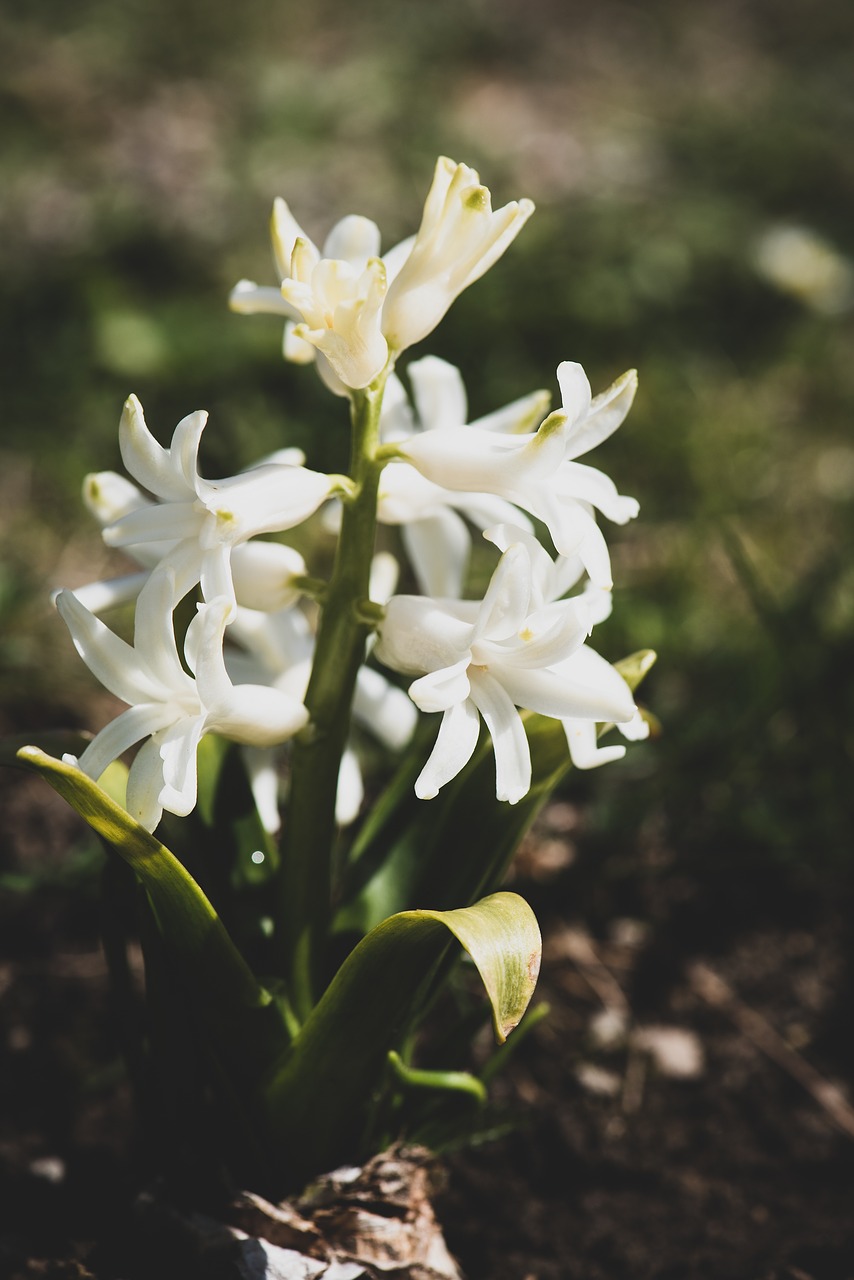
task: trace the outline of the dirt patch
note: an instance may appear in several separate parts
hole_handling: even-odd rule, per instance
[[[852,1045],[845,1010],[848,934],[844,908],[810,901],[750,926],[743,910],[737,928],[686,927],[685,902],[702,902],[707,886],[686,884],[685,870],[656,886],[640,872],[632,896],[622,884],[609,913],[606,887],[598,887],[594,929],[569,907],[585,900],[585,858],[560,855],[562,809],[527,846],[513,887],[529,895],[542,920],[546,948],[537,998],[552,1010],[524,1042],[494,1088],[499,1101],[524,1122],[496,1141],[450,1154],[436,1208],[450,1248],[469,1280],[756,1278],[764,1280],[846,1280],[854,1274],[854,1124],[848,1105]],[[97,878],[84,872],[85,843],[62,869],[57,854],[80,834],[44,789],[7,773],[0,784],[4,819],[24,835],[4,857],[5,887],[0,893],[0,960],[3,1110],[0,1125],[0,1273],[14,1277],[148,1277],[154,1263],[130,1247],[133,1198],[152,1176],[135,1141],[130,1093],[116,1046],[114,1016],[98,940]]]

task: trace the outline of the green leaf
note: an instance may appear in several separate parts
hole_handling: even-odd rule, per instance
[[[486,898],[471,907],[448,911],[422,910],[398,914],[378,925],[348,956],[269,1083],[268,1104],[273,1135],[287,1153],[287,1167],[295,1181],[360,1154],[360,1142],[369,1119],[367,1102],[376,1090],[386,1067],[389,1051],[399,1046],[415,1018],[447,951],[449,931],[471,957],[481,977],[491,1005],[496,1037],[500,1043],[521,1020],[536,984],[542,944],[536,920],[528,904],[516,894],[504,892]]]
[[[425,1089],[433,1091],[442,1091],[467,1095],[480,1104],[485,1103],[487,1098],[486,1088],[480,1080],[469,1072],[430,1070],[414,1068],[405,1063],[399,1054],[393,1050],[388,1053],[388,1061],[398,1081],[408,1089]]]
[[[39,772],[50,784],[133,869],[147,893],[160,933],[167,945],[175,974],[182,983],[191,1013],[201,1020],[218,1055],[236,1066],[244,1080],[264,1072],[289,1043],[283,1020],[271,995],[262,987],[233,943],[211,903],[180,861],[78,768],[50,756],[32,745],[19,750],[17,759]]]
[[[657,660],[657,656],[654,650],[646,649],[637,651],[618,661],[614,665],[634,693]]]

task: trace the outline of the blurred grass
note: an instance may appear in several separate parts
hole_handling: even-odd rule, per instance
[[[460,299],[427,347],[462,366],[475,415],[553,379],[559,359],[580,359],[598,390],[629,365],[640,369],[641,393],[625,428],[594,457],[643,508],[635,525],[610,532],[618,593],[601,645],[610,658],[649,644],[661,653],[646,695],[666,727],[659,743],[634,750],[627,765],[578,781],[606,838],[631,850],[638,831],[722,867],[807,865],[832,879],[851,854],[854,468],[854,314],[846,283],[854,253],[854,84],[850,75],[854,12],[843,0],[721,3],[568,4],[555,0],[433,0],[430,6],[321,0],[312,6],[256,0],[241,4],[33,0],[0,10],[1,268],[3,275],[0,494],[0,693],[14,727],[51,702],[69,713],[89,686],[45,600],[46,586],[73,585],[104,572],[105,556],[77,501],[83,473],[119,465],[115,430],[124,397],[135,390],[162,440],[190,409],[211,410],[203,457],[208,475],[223,474],[287,440],[302,444],[316,467],[341,466],[342,413],[309,372],[280,363],[278,323],[230,316],[225,298],[239,276],[272,282],[266,224],[273,195],[284,194],[315,239],[351,210],[377,218],[390,245],[414,228],[437,153],[477,164],[499,203],[526,193],[539,210],[501,264]],[[772,279],[759,264],[772,232],[803,227],[828,256],[837,291]]]

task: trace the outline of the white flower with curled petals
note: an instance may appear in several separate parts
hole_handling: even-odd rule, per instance
[[[520,200],[493,212],[490,194],[474,169],[442,157],[437,163],[418,232],[380,257],[380,236],[375,222],[353,215],[336,223],[321,252],[301,228],[283,199],[274,203],[271,232],[281,289],[265,288],[245,279],[239,282],[230,295],[230,308],[242,314],[273,313],[285,318],[284,355],[289,359],[304,363],[317,353],[319,371],[332,390],[339,393],[368,386],[384,369],[388,360],[432,331],[459,293],[478,278],[502,255],[534,208],[530,200]]]
[[[378,512],[379,522],[400,526],[403,541],[420,589],[427,595],[456,597],[461,596],[471,551],[471,536],[466,521],[482,531],[493,525],[511,521],[526,526],[523,515],[503,498],[480,492],[456,492],[433,483],[405,461],[391,461],[380,477]],[[403,388],[394,374],[388,381],[380,425],[382,443],[400,441],[425,431],[461,429],[467,421],[467,396],[459,369],[440,358],[429,356],[408,365],[407,373],[412,387],[415,415],[409,408]],[[527,432],[548,408],[549,394],[538,390],[471,424],[475,428],[503,433]]]
[[[293,547],[263,540],[255,540],[233,546],[231,554],[231,572],[237,604],[247,607],[271,611],[288,607],[300,597],[300,580],[307,575],[307,567],[302,556]],[[176,548],[177,542],[124,544],[122,552],[145,568],[141,571],[75,588],[75,595],[91,612],[98,614],[136,599],[153,569]],[[136,485],[113,471],[88,474],[83,485],[84,503],[103,528],[110,526],[132,511],[155,505]],[[281,450],[275,459],[287,465],[300,465],[304,458],[299,450]]]
[[[345,395],[348,387],[366,386],[384,367],[389,352],[380,327],[380,313],[386,289],[386,268],[379,256],[380,234],[375,222],[353,214],[336,223],[320,251],[297,223],[284,199],[276,198],[270,227],[274,256],[281,283],[277,290],[243,279],[233,289],[228,302],[232,310],[242,314],[273,313],[285,318],[283,350],[286,359],[303,364],[317,358],[319,372],[331,390]]]
[[[637,386],[634,370],[623,375],[604,394],[591,399],[589,384],[580,366],[566,361],[557,370],[564,399],[563,408],[550,414],[535,433],[507,434],[486,430],[480,425],[432,430],[397,442],[393,447],[395,455],[411,463],[425,478],[442,487],[458,491],[481,491],[501,497],[544,522],[560,555],[578,555],[594,583],[606,589],[612,585],[610,559],[605,541],[592,513],[594,508],[619,524],[636,516],[639,506],[634,499],[620,495],[607,475],[574,459],[614,432],[628,412]]]
[[[475,750],[482,716],[491,735],[496,761],[496,796],[515,804],[529,791],[531,779],[531,757],[518,707],[561,719],[566,717],[615,722],[630,720],[636,711],[627,685],[591,687],[567,677],[565,666],[580,649],[590,629],[590,609],[584,597],[548,602],[534,580],[542,574],[527,540],[512,543],[503,554],[482,603],[397,596],[389,600],[375,652],[379,660],[404,674],[418,675],[408,692],[421,710],[444,713],[435,747],[415,785],[420,798],[431,798],[463,768]]]
[[[421,340],[435,328],[457,296],[491,267],[504,252],[535,208],[531,200],[514,201],[493,212],[489,190],[481,184],[476,170],[441,156],[436,163],[433,181],[425,203],[421,224],[408,252],[390,285],[383,313],[383,329],[391,349],[401,351]]]
[[[560,598],[577,583],[584,570],[578,559],[560,557],[554,562],[538,541],[525,531],[502,525],[486,532],[485,536],[503,552],[516,542],[524,542],[528,547],[531,560],[532,601],[544,603]],[[554,668],[571,685],[598,691],[604,701],[625,700],[625,691],[628,687],[619,672],[589,645],[585,644]],[[622,758],[627,749],[619,743],[599,747],[597,722],[589,718],[561,716],[572,763],[576,768],[591,769]],[[612,593],[588,583],[581,596],[587,606],[591,625],[597,625],[611,615]],[[649,735],[649,726],[635,706],[630,718],[615,723],[624,738],[632,741],[644,739]]]
[[[127,400],[120,424],[120,444],[124,465],[137,482],[158,500],[143,499],[102,530],[104,539],[110,546],[126,548],[143,563],[154,564],[156,573],[168,569],[174,574],[178,599],[199,582],[205,601],[224,597],[233,611],[236,591],[232,577],[232,551],[256,535],[295,527],[313,514],[336,487],[334,478],[295,465],[267,464],[219,481],[209,481],[198,475],[197,453],[207,415],[197,411],[177,424],[169,450],[162,447],[149,432],[138,400],[133,395]],[[280,553],[244,553],[247,576],[257,571],[261,556],[282,558]]]
[[[293,338],[309,344],[322,354],[343,384],[352,388],[366,387],[382,371],[388,359],[388,347],[381,330],[381,312],[387,286],[385,266],[379,258],[371,258],[362,266],[354,266],[347,259],[324,258],[309,240],[300,238],[293,249],[290,278],[284,280],[281,287],[282,296],[302,318],[293,331]]]
[[[127,807],[133,818],[153,832],[165,809],[183,817],[195,807],[197,790],[196,752],[200,738],[210,731],[247,745],[268,746],[284,741],[305,726],[308,716],[301,701],[282,691],[250,684],[234,685],[227,674],[223,657],[223,637],[230,606],[223,598],[201,606],[187,631],[185,653],[190,675],[179,659],[171,615],[176,602],[174,575],[168,572],[150,577],[138,600],[133,646],[114,634],[68,591],[60,591],[55,601],[80,655],[102,684],[129,708],[97,734],[77,763],[87,775],[96,781],[111,762],[136,743],[149,739],[138,751],[128,774]]]

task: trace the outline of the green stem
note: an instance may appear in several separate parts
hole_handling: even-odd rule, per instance
[[[344,504],[334,567],[321,614],[310,681],[304,702],[310,714],[309,726],[293,745],[285,853],[279,876],[279,959],[296,1014],[304,1020],[319,996],[321,956],[331,913],[332,869],[335,834],[335,806],[340,762],[348,734],[353,691],[370,627],[365,615],[375,537],[378,484],[383,464],[377,460],[380,412],[386,375],[385,371],[371,386],[352,394],[351,477],[355,492]]]

